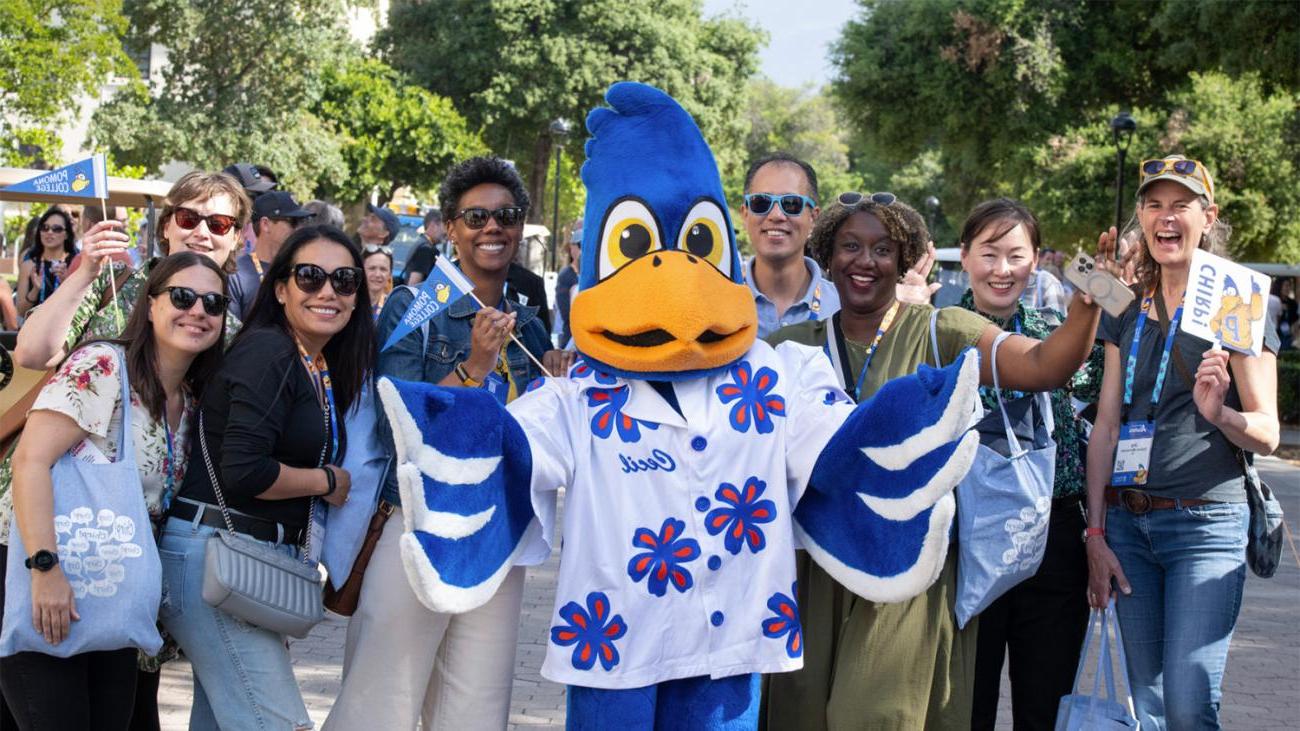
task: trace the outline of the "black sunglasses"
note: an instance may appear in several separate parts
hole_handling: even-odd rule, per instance
[[[797,194],[776,195],[765,193],[743,195],[743,202],[753,214],[763,216],[768,214],[774,204],[778,203],[785,214],[789,216],[799,216],[805,208],[816,208],[817,202],[808,196]]]
[[[523,223],[525,216],[525,209],[517,206],[504,207],[489,211],[488,209],[477,207],[464,209],[455,214],[450,220],[463,219],[466,225],[471,229],[481,229],[486,226],[489,218],[495,218],[499,225],[503,227],[510,227],[517,226]]]
[[[192,288],[180,286],[171,286],[163,289],[167,293],[173,307],[182,312],[189,311],[197,301],[202,301],[204,312],[210,316],[219,316],[225,313],[230,299],[225,295],[215,292],[211,292],[200,295]]]
[[[321,290],[327,279],[331,282],[334,292],[341,296],[350,296],[355,294],[364,278],[364,272],[361,268],[353,266],[340,267],[328,273],[320,266],[308,263],[300,263],[293,266],[292,273],[295,283],[299,289],[308,294],[312,294]]]
[[[47,232],[50,233],[64,233],[67,229],[61,225],[51,225],[47,224],[40,227],[40,231],[43,233]]]
[[[889,206],[896,202],[897,198],[893,193],[887,192],[879,192],[866,195],[862,193],[853,191],[849,191],[841,194],[838,198],[838,202],[842,205],[847,206],[853,206],[859,204],[865,199],[877,205],[884,206]]]

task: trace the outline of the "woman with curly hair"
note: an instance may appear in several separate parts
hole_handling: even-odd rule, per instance
[[[956,552],[953,544],[939,579],[924,593],[906,602],[875,604],[851,594],[801,552],[798,557],[798,598],[805,635],[804,669],[769,677],[766,721],[771,729],[962,728],[970,726],[977,620],[960,631],[955,622]],[[933,343],[930,328],[933,307],[898,302],[899,277],[925,255],[929,235],[920,214],[890,193],[845,193],[819,217],[809,240],[813,255],[829,273],[841,301],[841,311],[828,320],[802,323],[780,330],[768,339],[774,344],[787,340],[824,349],[838,368],[847,393],[858,402],[870,398],[887,380],[912,373],[923,363],[935,366],[935,349],[944,364],[953,362],[969,346],[980,350],[982,383],[993,384],[989,355],[1002,329],[975,313],[955,307],[938,310]],[[1027,391],[1049,390],[1063,385],[1089,355],[1100,310],[1087,298],[1076,296],[1065,323],[1043,342],[1012,333],[999,348],[999,379],[1003,387]],[[1110,251],[1104,248],[1099,259],[1109,259]]]

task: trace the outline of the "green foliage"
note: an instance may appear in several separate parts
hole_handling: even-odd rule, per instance
[[[4,145],[0,150],[0,165],[20,168],[43,167],[51,167],[60,161],[48,157],[62,149],[62,143],[58,136],[47,129],[28,127],[8,128]]]

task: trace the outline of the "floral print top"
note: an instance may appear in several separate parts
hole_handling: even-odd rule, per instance
[[[42,390],[31,411],[46,410],[58,412],[71,418],[89,435],[73,449],[97,449],[106,459],[115,460],[122,421],[120,366],[120,347],[105,343],[94,343],[74,351]],[[161,505],[169,471],[175,487],[180,486],[188,460],[191,416],[195,407],[194,399],[186,393],[180,427],[173,435],[173,458],[169,459],[166,434],[163,423],[152,418],[133,389],[131,393],[133,443],[138,464],[147,508],[152,519],[156,521],[161,517]],[[11,491],[7,489],[11,479],[10,463],[7,459],[3,465],[5,490],[0,496],[0,541],[8,543],[13,504]]]

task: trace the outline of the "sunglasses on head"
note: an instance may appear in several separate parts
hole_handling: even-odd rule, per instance
[[[390,245],[370,244],[366,244],[364,247],[364,254],[371,254],[381,252],[390,256],[391,257],[393,253],[393,249]]]
[[[225,313],[230,299],[223,294],[211,292],[200,295],[192,288],[180,286],[165,287],[164,292],[168,293],[171,305],[181,312],[189,311],[198,300],[202,302],[204,312],[210,316],[219,316]]]
[[[499,225],[503,227],[512,227],[524,223],[525,211],[522,207],[510,206],[489,211],[485,208],[477,207],[464,209],[455,214],[450,220],[462,219],[467,227],[477,230],[486,226],[489,218],[495,218]]]
[[[838,202],[842,205],[847,206],[853,206],[861,203],[864,199],[881,206],[888,206],[893,204],[898,199],[895,195],[889,192],[880,192],[868,194],[853,191],[849,191],[841,194],[838,198]]]
[[[351,296],[357,292],[364,277],[364,272],[361,268],[353,266],[340,267],[328,273],[320,266],[308,263],[300,263],[293,266],[292,271],[294,282],[301,291],[308,294],[313,294],[321,290],[328,279],[335,293],[341,296]]]
[[[182,230],[191,230],[196,228],[200,222],[206,222],[209,230],[212,234],[219,236],[225,235],[236,225],[237,221],[233,216],[222,214],[212,214],[204,216],[191,209],[183,207],[177,207],[173,213],[173,219]]]
[[[1195,178],[1201,182],[1207,192],[1213,197],[1213,185],[1203,165],[1198,160],[1164,158],[1147,160],[1142,163],[1140,184],[1150,177],[1157,176],[1170,171],[1178,175]]]
[[[743,195],[744,205],[755,215],[764,216],[768,214],[772,208],[773,204],[778,202],[784,214],[788,216],[799,216],[806,208],[814,208],[818,205],[815,200],[807,196],[796,194],[775,195],[767,193],[756,193]]]
[[[53,225],[48,224],[40,226],[40,231],[43,233],[63,233],[67,230],[64,226],[56,224]]]

